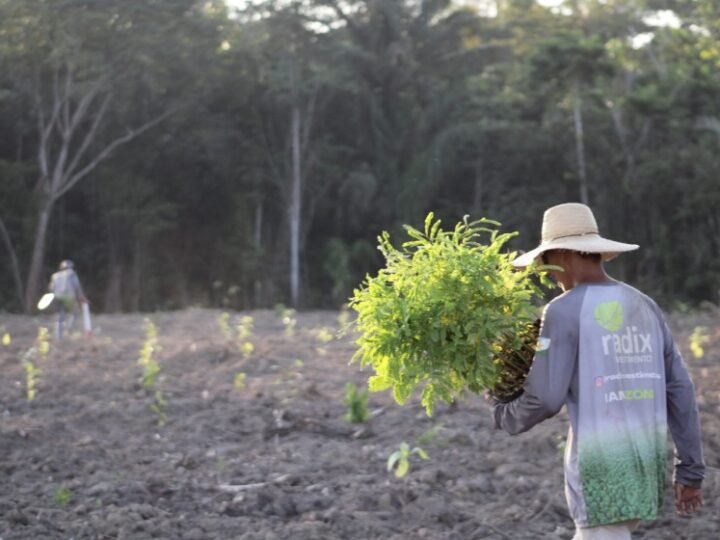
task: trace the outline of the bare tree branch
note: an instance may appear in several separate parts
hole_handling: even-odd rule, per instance
[[[65,81],[63,95],[63,110],[61,132],[63,140],[69,140],[71,136],[70,121],[70,111],[72,91],[72,72],[70,68],[66,66]]]
[[[70,176],[61,189],[55,195],[56,199],[63,195],[103,161],[118,147],[132,140],[141,134],[163,121],[164,119],[177,112],[178,108],[173,108],[166,111],[160,115],[137,128],[129,131],[124,135],[117,138],[109,144],[93,159],[83,168]]]
[[[52,192],[54,197],[58,198],[66,191],[65,187],[71,178],[94,138],[97,131],[105,115],[112,96],[108,93],[105,97],[99,109],[95,114],[90,128],[85,135],[80,146],[76,151],[71,163],[65,172],[59,171],[53,179],[53,185]],[[57,180],[58,184],[54,185]]]

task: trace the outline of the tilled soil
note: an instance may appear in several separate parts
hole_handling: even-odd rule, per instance
[[[158,327],[160,350],[154,354],[162,372],[153,389],[142,388],[138,353],[145,340],[142,315],[96,316],[97,333],[89,342],[79,337],[52,344],[49,356],[34,359],[40,373],[35,400],[28,403],[22,357],[32,345],[39,326],[50,326],[50,318],[0,316],[0,325],[12,335],[12,344],[0,348],[0,540],[39,539],[169,539],[176,540],[275,539],[570,539],[574,533],[563,495],[562,452],[568,422],[564,413],[515,438],[492,429],[489,407],[473,395],[453,407],[442,406],[428,419],[416,400],[401,408],[386,393],[370,395],[371,420],[363,425],[345,422],[344,387],[349,382],[362,386],[370,373],[349,362],[353,354],[352,335],[328,340],[338,332],[337,312],[300,313],[291,336],[279,316],[270,310],[230,315],[231,325],[246,315],[253,316],[252,352],[244,357],[239,344],[224,337],[219,324],[220,311],[194,309],[149,316]],[[633,538],[712,540],[720,537],[720,313],[674,317],[674,330],[695,380],[703,426],[708,474],[703,512],[691,519],[676,517],[671,490],[668,485],[664,518],[641,524]],[[403,442],[423,448],[431,457],[426,462],[414,456],[408,475],[399,480],[386,470],[387,457]],[[711,336],[702,359],[694,359],[688,349],[689,334],[702,324]],[[160,391],[167,404],[154,412],[155,391]],[[244,385],[235,386],[237,373],[245,373]]]

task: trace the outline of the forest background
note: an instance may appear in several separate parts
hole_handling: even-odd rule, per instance
[[[375,237],[383,229],[398,237],[403,223],[421,224],[430,209],[450,226],[464,216],[493,218],[521,234],[512,247],[526,250],[537,243],[543,209],[559,202],[580,201],[591,204],[605,236],[642,245],[640,250],[610,263],[610,271],[673,308],[720,302],[720,12],[715,0],[475,0],[278,0],[235,2],[183,0],[0,0],[0,310],[30,310],[61,259],[73,258],[95,311],[169,310],[194,305],[247,309],[284,303],[307,308],[340,306],[364,276],[382,264]]]

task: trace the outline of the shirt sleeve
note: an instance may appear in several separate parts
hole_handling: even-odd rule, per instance
[[[664,337],[664,351],[665,361],[668,426],[675,445],[675,462],[674,481],[692,487],[700,487],[705,471],[698,409],[695,397],[695,389],[683,359],[675,343],[665,320],[660,313]]]
[[[544,313],[537,350],[527,379],[523,387],[524,391],[518,398],[508,403],[497,404],[494,409],[495,427],[506,431],[512,435],[527,431],[535,425],[558,413],[566,401],[577,366],[579,320],[573,318],[563,311],[563,305],[558,303],[550,303]]]

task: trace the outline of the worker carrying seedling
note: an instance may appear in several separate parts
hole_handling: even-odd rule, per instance
[[[74,269],[74,263],[69,260],[64,260],[60,263],[59,270],[52,275],[48,288],[49,294],[53,295],[52,301],[57,311],[57,317],[55,335],[56,339],[61,340],[67,330],[71,329],[77,302],[82,305],[86,337],[90,332],[89,303],[84,293],[78,276]]]
[[[665,481],[667,428],[675,444],[676,465],[673,477],[676,509],[679,515],[691,515],[703,505],[701,487],[705,469],[694,386],[660,309],[652,299],[626,284],[608,277],[602,263],[639,246],[612,241],[601,237],[592,210],[583,204],[569,203],[552,207],[544,213],[541,245],[514,260],[513,265],[524,268],[538,261],[556,268],[549,273],[565,292],[545,308],[533,364],[520,396],[506,404],[492,400],[496,427],[514,435],[526,431],[567,406],[570,424],[565,454],[565,488],[569,511],[576,525],[575,540],[628,540],[639,521],[656,519],[661,510]]]

